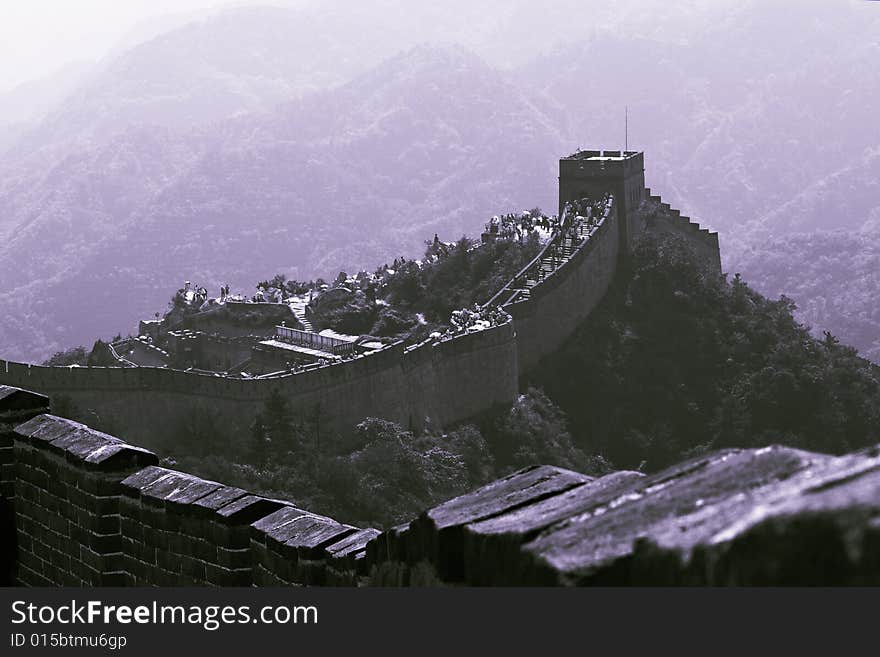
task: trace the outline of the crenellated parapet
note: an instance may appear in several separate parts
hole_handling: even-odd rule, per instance
[[[880,447],[838,457],[775,446],[758,449],[728,449],[695,458],[652,475],[623,471],[596,478],[549,466],[532,466],[426,511],[411,522],[384,533],[367,546],[373,583],[381,585],[522,586],[663,586],[880,585],[880,567],[875,548],[880,535],[875,519],[880,507]]]
[[[271,499],[229,486],[158,466],[158,458],[151,452],[76,422],[49,415],[47,398],[14,388],[0,386],[0,419],[27,420],[10,429],[3,423],[2,444],[12,443],[11,453],[4,452],[3,499],[14,512],[7,518],[5,545],[13,548],[2,565],[16,583],[29,586],[110,586],[145,585],[246,586],[265,584],[320,584],[355,585],[366,573],[366,543],[379,534],[378,530],[357,528],[301,509],[286,501]]]
[[[645,219],[644,232],[655,235],[672,235],[684,240],[697,259],[712,273],[720,276],[722,272],[721,265],[719,240],[718,233],[710,231],[672,207],[658,195],[653,195],[647,187],[645,200],[639,213]]]
[[[880,538],[880,446],[837,457],[778,446],[755,449],[728,449],[696,457],[655,474],[622,471],[596,477],[542,464],[528,467],[422,512],[409,522],[386,531],[356,527],[279,500],[158,466],[154,454],[78,423],[46,414],[46,397],[0,385],[0,434],[5,446],[2,502],[6,505],[3,570],[8,582],[31,586],[153,585],[158,586],[343,586],[822,585],[879,585],[880,569],[876,547]]]
[[[41,413],[17,428],[12,433],[14,457],[13,500],[18,551],[16,581],[26,585],[122,585],[126,583],[124,555],[121,544],[119,505],[121,491],[120,482],[127,474],[158,461],[154,454],[78,423]]]

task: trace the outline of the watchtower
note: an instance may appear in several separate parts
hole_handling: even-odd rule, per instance
[[[596,197],[608,192],[614,195],[618,211],[621,254],[628,254],[635,239],[645,228],[638,223],[635,213],[645,196],[644,165],[643,153],[635,151],[582,150],[559,160],[559,212],[561,216],[565,203],[588,196]]]

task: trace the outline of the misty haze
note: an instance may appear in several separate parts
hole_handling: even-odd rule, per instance
[[[0,534],[0,578],[0,584],[98,586],[793,585],[879,585],[880,478],[880,3],[857,0],[448,0],[311,0],[226,3],[216,0],[85,0],[12,10],[0,33]]]
[[[649,182],[673,205],[721,233],[724,271],[738,273],[770,297],[785,293],[798,304],[798,316],[816,331],[829,330],[876,361],[880,356],[878,168],[880,141],[874,110],[880,84],[877,7],[865,2],[801,2],[794,13],[789,2],[555,2],[546,7],[527,2],[446,3],[443,9],[390,1],[371,3],[328,2],[297,8],[248,6],[202,13],[189,24],[186,15],[146,41],[119,45],[102,59],[0,95],[0,304],[0,357],[37,362],[62,349],[134,331],[138,320],[165,310],[168,297],[186,278],[251,292],[255,282],[279,272],[298,278],[327,278],[398,255],[419,256],[423,240],[436,232],[447,240],[478,232],[482,221],[496,212],[554,207],[555,154],[579,147],[624,146],[624,106],[629,106],[629,146],[647,152]]]

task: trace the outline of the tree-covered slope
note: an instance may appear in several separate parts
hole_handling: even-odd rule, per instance
[[[531,383],[538,385],[567,413],[577,445],[589,452],[603,454],[619,467],[645,467],[651,471],[681,459],[695,450],[733,446],[760,446],[775,443],[836,454],[880,441],[880,379],[877,368],[830,334],[818,340],[792,317],[793,303],[784,297],[774,301],[758,294],[737,276],[732,280],[708,278],[690,261],[686,247],[674,238],[644,241],[597,310],[560,351],[541,364]]]

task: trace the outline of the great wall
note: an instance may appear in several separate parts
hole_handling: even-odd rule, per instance
[[[292,410],[304,417],[319,417],[327,431],[345,432],[368,415],[385,418],[417,430],[427,425],[446,426],[458,423],[500,404],[509,404],[517,394],[521,377],[561,345],[588,316],[609,288],[619,263],[645,231],[674,233],[684,238],[712,271],[721,274],[718,236],[663,205],[663,217],[646,224],[638,210],[643,202],[663,204],[645,185],[642,152],[582,151],[560,160],[559,195],[561,216],[566,203],[585,197],[606,199],[605,209],[598,221],[576,226],[577,236],[560,233],[551,239],[539,256],[488,302],[503,307],[513,320],[486,330],[426,341],[408,348],[399,342],[343,362],[253,379],[240,379],[163,367],[50,367],[0,360],[0,383],[67,398],[80,408],[95,409],[101,417],[112,417],[115,429],[133,441],[149,444],[152,433],[171,430],[182,416],[207,407],[228,426],[242,432],[264,402],[276,390],[288,401]]]
[[[838,458],[782,447],[720,451],[693,459],[653,475],[623,471],[596,478],[550,466],[532,466],[426,511],[408,523],[386,531],[356,527],[301,509],[291,502],[269,498],[158,466],[155,454],[69,420],[47,414],[49,399],[35,393],[0,385],[0,584],[31,586],[253,586],[670,585],[880,585],[880,446]]]
[[[158,431],[182,398],[192,403],[221,403],[245,415],[277,388],[298,408],[320,403],[340,424],[375,415],[416,425],[427,416],[441,424],[458,421],[517,395],[519,377],[560,345],[603,297],[619,264],[643,231],[682,235],[711,272],[721,273],[717,237],[672,210],[644,187],[641,153],[585,151],[560,161],[560,204],[585,196],[608,198],[601,218],[558,237],[487,303],[502,306],[512,319],[489,329],[408,347],[396,343],[369,355],[303,372],[255,380],[237,380],[160,368],[52,368],[2,362],[0,405],[0,583],[30,586],[175,585],[242,586],[291,585],[355,586],[486,585],[691,585],[880,584],[880,446],[839,457],[774,446],[758,449],[731,449],[700,456],[653,475],[623,471],[596,478],[551,466],[534,465],[427,510],[409,522],[386,531],[352,526],[298,507],[294,502],[274,499],[159,466],[158,456],[136,444],[136,423],[147,433]],[[132,429],[121,439],[49,413],[50,399],[42,393],[76,395],[79,402],[132,407]],[[647,201],[661,213],[636,212]]]

